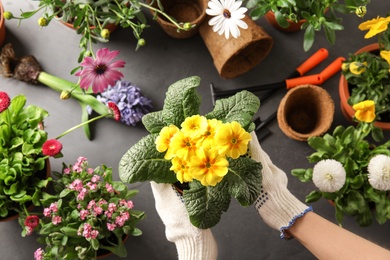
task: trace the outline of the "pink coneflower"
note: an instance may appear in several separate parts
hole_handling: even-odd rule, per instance
[[[39,222],[39,217],[35,215],[29,215],[31,216],[27,216],[24,223],[25,225],[26,226],[31,228],[32,229],[33,229],[38,226]]]
[[[0,113],[7,109],[9,107],[10,103],[10,98],[6,92],[1,92],[0,90]]]
[[[113,102],[108,102],[107,106],[108,106],[112,113],[112,116],[115,121],[120,121],[121,117],[121,114],[119,109],[117,105]]]
[[[49,139],[43,144],[42,149],[42,153],[45,155],[53,157],[57,155],[61,152],[63,145],[62,147],[62,143],[55,139]]]
[[[119,71],[115,69],[119,68],[123,68],[126,63],[122,60],[112,61],[119,53],[119,51],[111,51],[107,48],[101,48],[96,53],[96,59],[89,57],[85,57],[81,65],[83,69],[74,75],[81,77],[80,83],[80,87],[86,90],[92,85],[92,89],[94,93],[102,92],[111,85],[111,86],[115,85],[116,81],[122,78],[123,74]]]

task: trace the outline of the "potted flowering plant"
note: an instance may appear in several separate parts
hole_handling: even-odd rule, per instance
[[[41,108],[33,105],[25,106],[26,100],[25,96],[21,95],[16,96],[11,100],[6,92],[0,92],[0,193],[0,218],[6,218],[12,216],[16,216],[25,212],[30,205],[40,205],[40,200],[44,193],[43,189],[47,186],[51,178],[47,176],[47,172],[50,171],[48,156],[44,155],[41,148],[47,139],[47,134],[42,128],[42,124],[48,112]]]
[[[76,163],[68,166],[64,164],[62,173],[54,172],[55,179],[53,180],[54,194],[47,196],[42,200],[43,210],[39,217],[35,214],[19,220],[24,227],[23,235],[27,235],[34,231],[38,233],[38,241],[47,246],[43,249],[39,247],[34,254],[35,259],[95,259],[100,253],[111,252],[120,257],[125,257],[127,253],[124,243],[128,235],[137,236],[143,234],[135,225],[145,217],[144,212],[133,209],[134,205],[131,199],[137,194],[138,190],[129,190],[123,182],[112,180],[112,169],[104,165],[92,169],[85,157],[79,157]]]
[[[278,28],[285,31],[294,30],[292,31],[305,30],[304,37],[303,47],[305,51],[309,51],[314,42],[316,32],[323,29],[325,33],[326,38],[330,44],[334,44],[336,39],[335,30],[343,30],[342,19],[336,15],[339,13],[343,14],[354,13],[362,18],[366,12],[366,5],[371,1],[367,0],[348,0],[344,1],[334,0],[327,1],[309,0],[247,0],[247,8],[251,9],[250,14],[253,19],[258,19],[264,17],[273,25]]]
[[[319,190],[312,191],[306,198],[307,204],[316,201],[323,197],[333,202],[335,206],[335,213],[337,221],[341,223],[345,214],[354,216],[360,226],[367,226],[372,223],[374,216],[378,223],[383,224],[390,218],[390,200],[389,196],[390,186],[390,141],[377,145],[366,140],[370,133],[374,140],[379,141],[384,138],[380,128],[374,126],[375,117],[375,105],[373,100],[367,100],[352,106],[356,110],[355,117],[357,125],[351,125],[347,127],[341,126],[336,127],[332,134],[326,134],[322,137],[309,137],[308,144],[317,151],[308,156],[309,162],[317,164],[312,168],[291,170],[293,175],[303,182],[308,182],[312,181]]]
[[[210,228],[218,223],[223,212],[228,210],[231,197],[235,197],[242,206],[249,206],[254,202],[260,192],[261,180],[261,164],[246,156],[248,144],[251,138],[250,132],[254,130],[254,124],[252,118],[259,108],[259,98],[247,91],[240,92],[230,98],[218,100],[213,111],[203,116],[199,113],[201,99],[196,90],[200,83],[200,78],[193,76],[178,81],[170,86],[167,91],[163,109],[146,115],[142,118],[142,122],[150,133],[129,149],[122,158],[119,165],[119,175],[122,181],[130,183],[146,181],[154,181],[158,183],[171,183],[181,187],[183,199],[188,212],[191,223],[198,228]]]
[[[368,31],[364,38],[370,38],[374,36],[378,36],[378,43],[371,44],[361,49],[354,54],[350,54],[349,58],[345,60],[342,66],[342,75],[340,79],[339,91],[341,100],[342,110],[348,119],[353,117],[353,105],[366,99],[374,100],[376,105],[377,117],[376,125],[384,129],[390,130],[390,38],[390,29],[388,25],[390,21],[390,16],[386,17],[378,17],[360,24],[359,29]]]
[[[195,26],[188,23],[178,22],[166,13],[161,8],[160,0],[153,0],[149,4],[136,0],[99,0],[92,0],[68,1],[62,0],[38,0],[39,4],[35,10],[31,11],[22,11],[20,16],[15,16],[9,12],[5,12],[5,19],[18,19],[20,21],[30,18],[38,12],[43,14],[38,20],[38,24],[43,27],[48,25],[53,20],[59,20],[76,30],[77,34],[81,35],[80,45],[81,51],[79,57],[79,63],[85,56],[89,56],[92,51],[92,43],[101,42],[109,42],[110,34],[118,25],[124,28],[131,28],[135,37],[138,41],[137,48],[146,44],[145,40],[142,36],[143,30],[148,27],[146,18],[142,11],[144,9],[148,9],[163,17],[175,25],[178,30],[189,30]],[[158,2],[157,6],[152,3]]]

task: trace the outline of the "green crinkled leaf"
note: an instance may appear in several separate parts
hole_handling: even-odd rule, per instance
[[[223,183],[223,188],[228,190],[229,194],[236,198],[239,203],[243,206],[248,206],[254,203],[254,202],[260,193],[260,189],[262,180],[262,175],[261,173],[262,167],[261,163],[255,161],[249,158],[245,157],[240,157],[234,160],[229,158],[229,171],[222,181]]]
[[[161,111],[153,112],[151,112],[147,114],[142,117],[142,122],[144,125],[147,131],[148,131],[153,134],[154,133],[159,133],[164,126],[166,126],[165,122],[164,121],[162,110]]]
[[[199,95],[196,91],[196,87],[198,87],[200,83],[200,78],[196,76],[192,76],[178,81],[171,85],[168,89],[164,103],[162,115],[167,126],[172,124],[178,126],[186,119],[184,118],[194,115],[199,114],[199,109],[201,101],[201,97]]]
[[[199,228],[204,229],[210,228],[216,225],[220,220],[222,213],[227,211],[229,207],[230,201],[230,197],[226,189],[221,189],[223,181],[215,186],[202,186],[199,181],[194,181],[190,183],[190,190],[184,190],[183,196],[185,203],[190,219],[191,223],[195,226]]]
[[[171,162],[164,159],[164,153],[158,152],[155,146],[155,140],[158,135],[156,134],[151,134],[145,137],[144,137],[127,151],[122,158],[119,164],[119,176],[122,181],[129,183],[148,181],[152,180],[158,183],[173,183],[177,181],[175,174],[170,170]]]
[[[215,118],[224,122],[229,122],[236,121],[241,124],[242,128],[248,129],[252,121],[254,115],[258,110],[260,106],[260,101],[257,96],[248,91],[244,90],[235,94],[235,95],[228,98],[217,100],[213,111],[207,114],[206,117],[210,119]]]

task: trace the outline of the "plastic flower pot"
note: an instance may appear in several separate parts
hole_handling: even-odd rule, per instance
[[[199,27],[203,20],[205,19],[206,15],[205,11],[207,7],[207,1],[203,0],[160,0],[164,12],[168,15],[176,20],[176,22],[180,22],[184,23],[188,22],[192,25],[196,25],[195,27],[187,31],[181,30],[178,32],[177,26],[172,23],[165,17],[161,15],[157,15],[157,21],[161,28],[170,36],[174,38],[181,39],[189,38],[193,36],[199,32]],[[158,9],[157,1],[155,1],[152,6]],[[155,11],[151,10],[151,14],[155,15]],[[149,3],[152,1],[148,0],[147,2]]]
[[[281,27],[278,23],[275,18],[274,12],[270,11],[268,12],[267,12],[265,16],[264,16],[267,22],[275,28],[279,30],[279,31],[291,33],[299,31],[301,28],[302,24],[306,22],[306,19],[302,19],[297,22],[294,22],[290,20],[288,20],[289,26],[286,28]]]
[[[200,34],[212,57],[216,68],[219,74],[222,78],[229,79],[237,77],[249,71],[267,56],[273,45],[273,39],[265,30],[254,22],[247,14],[243,20],[248,25],[248,29],[240,29],[241,35],[237,38],[231,37],[227,40],[224,35],[220,35],[212,30],[212,26],[209,25],[207,20],[200,26],[199,30]]]
[[[349,85],[344,75],[341,74],[339,84],[339,88],[340,104],[341,110],[344,116],[350,123],[354,123],[352,119],[353,119],[355,112],[352,107],[348,103],[348,99],[350,98],[350,94]],[[379,45],[378,43],[375,43],[368,45],[358,50],[355,54],[357,54],[365,52],[374,52],[379,50]],[[385,122],[377,121],[373,124],[378,127],[379,127],[384,130],[390,131],[390,122]]]
[[[311,85],[300,85],[288,91],[281,101],[277,113],[277,118],[280,129],[290,138],[300,141],[305,141],[312,136],[321,136],[329,129],[333,121],[334,113],[334,103],[331,97],[327,91],[319,86]]]

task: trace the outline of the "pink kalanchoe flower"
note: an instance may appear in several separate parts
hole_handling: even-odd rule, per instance
[[[45,155],[53,157],[59,154],[63,148],[62,143],[55,139],[49,139],[43,144],[42,149],[42,153]]]
[[[26,234],[28,236],[30,236],[33,232],[34,229],[28,226],[25,226]]]
[[[7,109],[9,107],[10,103],[10,99],[9,95],[5,92],[0,91],[0,113]]]
[[[52,221],[53,224],[56,225],[60,224],[62,221],[62,217],[60,216],[53,216]]]
[[[34,256],[35,260],[43,260],[43,256],[45,252],[44,251],[42,248],[38,248],[34,253]]]
[[[80,87],[83,89],[88,90],[92,84],[92,92],[97,93],[102,92],[110,86],[115,85],[115,82],[123,77],[123,74],[119,71],[115,69],[119,68],[123,68],[126,63],[122,60],[113,61],[119,53],[119,51],[111,51],[107,48],[101,48],[96,53],[96,60],[92,57],[85,57],[83,61],[80,65],[84,68],[80,71],[78,71],[75,75],[81,77],[80,83]]]

